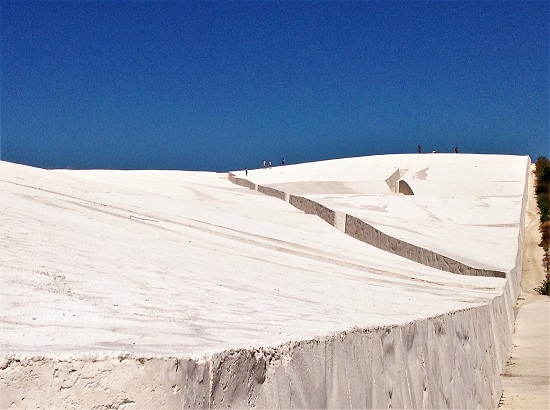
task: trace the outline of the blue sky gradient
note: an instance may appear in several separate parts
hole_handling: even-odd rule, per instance
[[[461,152],[531,155],[532,159],[550,154],[549,119],[549,1],[487,1],[308,1],[294,2],[192,1],[1,1],[1,159],[46,168],[177,169],[221,171],[259,167],[264,158],[278,164],[283,156],[290,163],[375,154],[414,152],[419,143],[425,152],[451,152],[457,144]]]

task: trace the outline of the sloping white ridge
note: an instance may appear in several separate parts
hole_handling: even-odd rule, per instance
[[[362,157],[232,173],[231,180],[255,189],[233,185],[224,174],[198,172],[156,171],[99,171],[44,170],[1,162],[0,303],[0,408],[208,408],[217,407],[300,408],[354,407],[367,408],[496,408],[502,391],[500,376],[509,355],[520,272],[528,157],[430,154]],[[393,248],[379,249],[344,233],[356,220],[377,229]],[[395,243],[413,245],[427,256],[419,262],[393,254]],[[290,205],[292,196],[302,198],[324,217],[332,215],[331,225]],[[464,274],[450,273],[437,264],[442,260],[455,260],[457,269],[472,268]],[[394,183],[405,180],[415,195],[397,195]],[[497,272],[488,276],[475,276],[476,272]]]

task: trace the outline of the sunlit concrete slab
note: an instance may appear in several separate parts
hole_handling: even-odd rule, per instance
[[[1,162],[1,323],[0,406],[36,407],[134,405],[138,407],[254,407],[377,407],[381,406],[440,407],[446,403],[458,407],[495,406],[501,391],[499,373],[509,352],[513,296],[508,278],[455,275],[384,251],[353,238],[314,215],[306,215],[288,203],[231,183],[224,174],[174,171],[90,171],[44,170]],[[522,262],[507,256],[499,262],[493,253],[500,243],[512,252],[521,244],[522,181],[529,158],[496,157],[506,167],[500,175],[497,167],[487,168],[486,195],[483,206],[476,199],[481,190],[461,182],[451,198],[428,186],[430,174],[442,190],[453,184],[435,171],[445,163],[436,156],[372,156],[377,165],[369,174],[369,157],[249,171],[248,177],[259,184],[313,186],[311,197],[328,206],[340,207],[421,245],[438,242],[445,229],[455,224],[440,249],[460,248],[457,256],[510,273]],[[413,177],[408,180],[415,191],[413,203],[393,192],[385,179],[402,167],[415,175],[427,166],[431,170],[417,187]],[[485,229],[476,249],[469,233],[474,226],[498,225],[510,231],[507,237]],[[331,194],[329,183],[315,189],[317,180],[347,186],[346,193]],[[367,184],[388,192],[362,192]],[[443,217],[446,208],[461,210],[463,217],[453,213]],[[508,188],[494,191],[490,186],[499,181]],[[482,208],[491,208],[489,221],[478,210]],[[360,167],[370,178],[362,179],[356,175]],[[498,202],[504,191],[510,202]],[[437,230],[425,225],[437,219]],[[430,192],[439,202],[426,199]],[[42,394],[32,394],[38,384]],[[405,230],[399,220],[410,222]]]

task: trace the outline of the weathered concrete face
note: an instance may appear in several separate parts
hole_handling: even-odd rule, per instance
[[[489,226],[479,240],[477,254],[459,240],[452,259],[408,232],[440,232],[433,222],[424,226],[422,195],[434,194],[428,183],[445,193],[448,174],[434,163],[410,163],[399,155],[369,158],[338,161],[249,171],[248,179],[236,171],[229,179],[254,191],[244,190],[214,174],[199,173],[88,171],[44,171],[2,163],[2,230],[0,260],[2,265],[1,318],[0,409],[12,406],[28,408],[225,408],[229,407],[286,408],[405,408],[496,408],[501,392],[500,377],[510,350],[514,303],[521,270],[522,218],[526,172],[520,172],[529,159],[496,157],[505,168],[501,176],[484,172],[489,194],[493,180],[509,180],[504,201],[482,197],[502,226]],[[392,228],[382,216],[398,219],[404,196],[395,194],[386,202],[353,190],[369,188],[392,195],[387,175],[401,178],[397,165],[418,183],[417,207],[405,231]],[[446,201],[444,207],[429,214],[445,229],[444,209],[455,204],[462,220],[473,223],[455,226],[456,238],[470,237],[468,229],[480,229],[478,219],[487,220],[475,201]],[[309,177],[309,184],[299,183],[302,191],[318,178],[325,182],[310,195],[281,189]],[[501,263],[485,256],[500,239],[505,252],[514,254]],[[339,196],[330,196],[329,176],[352,182],[338,183]],[[355,236],[379,237],[376,248],[351,236]],[[366,183],[353,179],[349,169],[372,178]],[[474,169],[470,161],[484,159],[464,157],[464,167]],[[467,185],[458,185],[461,197],[468,196]],[[513,245],[507,244],[512,230],[516,235]],[[483,258],[482,268],[469,263]],[[365,233],[366,225],[380,234]],[[477,187],[471,191],[474,197],[483,190]],[[496,276],[474,276],[493,271]],[[408,259],[398,256],[404,248]]]
[[[302,211],[307,214],[312,214],[317,216],[329,223],[330,225],[334,225],[335,217],[335,213],[331,210],[324,206],[316,202],[303,197],[298,196],[294,195],[290,195],[289,199],[289,203],[298,209]]]
[[[403,241],[385,234],[367,223],[348,214],[346,218],[345,232],[352,237],[381,249],[425,265],[453,273],[466,275],[498,277],[505,278],[507,273],[494,270],[482,269],[475,268],[429,250]]]
[[[217,354],[205,360],[158,358],[141,359],[133,357],[72,359],[66,361],[44,358],[11,361],[2,366],[2,393],[0,405],[3,409],[12,406],[27,408],[51,407],[93,408],[99,406],[117,408],[132,404],[138,408],[376,408],[391,406],[397,408],[494,408],[502,391],[499,376],[509,347],[507,325],[495,327],[494,317],[506,317],[498,312],[502,298],[496,298],[491,304],[401,325],[344,332],[321,339],[290,343],[270,349],[244,349]]]

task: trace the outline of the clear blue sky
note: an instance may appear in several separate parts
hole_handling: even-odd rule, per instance
[[[492,153],[549,156],[549,1],[291,1],[285,2],[247,1],[1,1],[1,159],[46,168],[174,169],[223,171],[259,167],[263,158],[278,164],[284,156],[289,163],[374,154],[414,152],[420,143],[425,151],[451,152],[456,144],[462,152]]]

